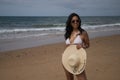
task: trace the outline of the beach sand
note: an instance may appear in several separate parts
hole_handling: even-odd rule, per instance
[[[21,49],[17,50],[4,52],[0,52],[0,80],[66,80],[66,77],[63,69],[61,63],[61,57],[63,52],[65,48],[65,44],[62,42],[63,43],[51,44],[37,47]],[[90,48],[86,50],[87,52],[87,61],[86,72],[88,80],[120,80],[120,49],[120,35],[115,35],[113,36],[103,37],[95,38],[91,39],[90,42],[91,43]]]

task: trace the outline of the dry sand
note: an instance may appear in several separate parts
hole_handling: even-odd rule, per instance
[[[11,51],[5,52],[1,52],[0,55],[0,80],[66,80],[66,77],[63,69],[61,63],[61,55],[63,52],[65,48],[65,44],[63,43],[57,43],[59,44],[54,44],[46,45],[38,47],[29,48]],[[93,39],[89,42],[91,43],[90,48],[86,50],[88,55],[86,56],[88,57],[87,61],[86,72],[88,80],[120,80],[120,40],[120,35],[114,35],[116,36],[102,37]]]

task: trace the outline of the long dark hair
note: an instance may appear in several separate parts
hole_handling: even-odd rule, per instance
[[[81,33],[85,30],[81,28],[81,20],[79,16],[80,15],[75,14],[77,13],[73,13],[69,15],[67,20],[66,23],[66,27],[65,31],[66,31],[64,35],[65,39],[65,40],[70,37],[71,34],[73,30],[73,28],[71,24],[71,21],[74,16],[77,16],[79,21],[79,24],[78,29],[80,32]]]

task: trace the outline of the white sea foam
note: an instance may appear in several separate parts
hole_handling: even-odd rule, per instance
[[[2,29],[1,28],[0,33],[12,33],[23,32],[36,31],[64,31],[65,29],[65,27],[49,27],[45,28],[22,28],[8,29]],[[110,24],[96,25],[91,25],[83,24],[81,27],[85,29],[95,29],[97,28],[110,27],[108,28],[116,26],[120,27],[120,23],[116,23],[114,24]]]
[[[96,25],[91,25],[83,24],[82,27],[86,29],[93,29],[106,27],[110,27],[119,26],[120,28],[120,23],[115,23],[113,24],[108,24]]]
[[[66,27],[51,27],[49,28],[29,28],[17,29],[2,29],[1,28],[0,33],[5,33],[18,32],[23,32],[36,31],[50,31],[55,30],[64,31],[64,28]]]
[[[7,29],[1,29],[0,32],[0,39],[4,39],[19,38],[30,37],[34,37],[43,36],[51,34],[60,34],[64,32],[65,31],[65,27],[49,27],[43,28],[44,27],[40,28],[21,28]],[[109,31],[116,30],[120,30],[120,23],[116,23],[114,24],[110,24],[96,25],[91,25],[83,24],[81,27],[88,30],[88,31],[92,32],[96,31],[94,32],[99,31]]]

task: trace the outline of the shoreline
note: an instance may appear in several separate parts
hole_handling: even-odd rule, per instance
[[[40,46],[43,46],[44,45],[57,43],[64,42],[64,34],[57,34],[53,35],[44,36],[36,37],[26,38],[18,39],[14,39],[4,40],[0,40],[0,45],[1,43],[0,48],[0,52],[3,52],[16,50],[20,49],[29,48]],[[116,35],[120,34],[120,30],[116,30],[114,31],[106,31],[92,32],[88,31],[89,38],[91,39],[99,37],[107,36]]]
[[[49,44],[41,46],[29,48],[26,48],[17,50],[2,52],[0,52],[0,79],[5,80],[11,79],[14,80],[41,80],[48,80],[46,79],[53,80],[66,80],[66,77],[63,69],[61,63],[61,55],[63,52],[65,48],[65,46],[64,42],[60,42],[60,43]],[[112,36],[93,38],[90,41],[90,48],[86,49],[87,55],[87,61],[86,70],[87,78],[91,80],[120,80],[119,73],[120,75],[120,68],[119,70],[120,64],[119,65],[120,57],[120,52],[119,48],[120,42],[120,35],[112,35]],[[114,74],[114,78],[113,76]]]

